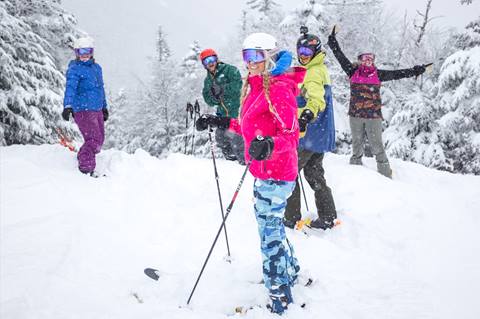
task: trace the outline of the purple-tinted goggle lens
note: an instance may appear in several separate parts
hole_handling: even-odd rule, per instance
[[[301,56],[305,56],[309,57],[314,55],[314,51],[311,49],[307,47],[299,47],[297,50],[298,55]]]
[[[217,56],[209,56],[205,58],[202,61],[203,65],[206,66],[210,64],[212,64],[216,63],[218,59]]]
[[[93,48],[77,48],[79,49],[75,49],[76,56],[77,55],[92,55],[94,50]]]
[[[242,52],[244,62],[248,64],[249,63],[253,62],[254,63],[262,62],[266,60],[265,52],[263,50],[251,49],[244,49]]]

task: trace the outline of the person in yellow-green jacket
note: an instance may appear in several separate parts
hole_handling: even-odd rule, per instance
[[[301,89],[301,95],[297,97],[298,112],[300,131],[300,140],[298,154],[298,168],[299,172],[303,169],[305,178],[310,186],[314,191],[318,218],[312,221],[309,226],[326,230],[334,226],[337,215],[334,201],[331,190],[327,184],[324,174],[323,161],[324,153],[335,150],[335,134],[333,104],[330,76],[324,61],[326,55],[322,48],[320,39],[316,35],[308,34],[307,27],[301,27],[301,36],[297,42],[297,52],[298,60],[307,70]],[[301,218],[301,199],[298,179],[294,191],[288,200],[284,220],[284,225],[292,229]]]

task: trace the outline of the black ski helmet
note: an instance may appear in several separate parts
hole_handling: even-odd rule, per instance
[[[300,33],[302,34],[297,41],[296,48],[298,53],[298,51],[299,47],[306,47],[311,49],[314,53],[313,57],[312,58],[316,56],[320,51],[321,53],[321,41],[319,37],[315,35],[311,34],[308,33],[308,28],[305,26],[301,26],[300,29]],[[299,61],[300,63],[300,60],[298,56]]]

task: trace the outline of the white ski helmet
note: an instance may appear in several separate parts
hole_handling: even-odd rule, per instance
[[[277,48],[277,41],[272,35],[265,33],[253,33],[246,38],[243,43],[243,49],[257,49],[266,50],[268,51],[273,50]]]
[[[74,49],[87,48],[94,48],[94,42],[93,38],[89,37],[83,37],[76,39],[74,42]]]

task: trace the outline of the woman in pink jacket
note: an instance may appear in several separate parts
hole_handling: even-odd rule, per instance
[[[249,71],[248,78],[242,89],[240,114],[238,119],[222,118],[211,115],[202,115],[196,124],[198,130],[203,130],[210,126],[227,128],[243,136],[245,144],[245,159],[250,165],[250,171],[255,178],[254,188],[255,204],[255,212],[258,224],[263,260],[264,285],[269,289],[271,302],[270,308],[272,312],[281,314],[293,301],[290,287],[295,283],[299,269],[293,248],[286,238],[284,226],[282,222],[287,200],[294,188],[297,175],[297,150],[299,138],[296,97],[299,93],[298,84],[302,82],[306,71],[302,68],[289,68],[292,57],[288,51],[277,51],[275,38],[265,33],[255,33],[246,38],[243,44],[243,58]]]

